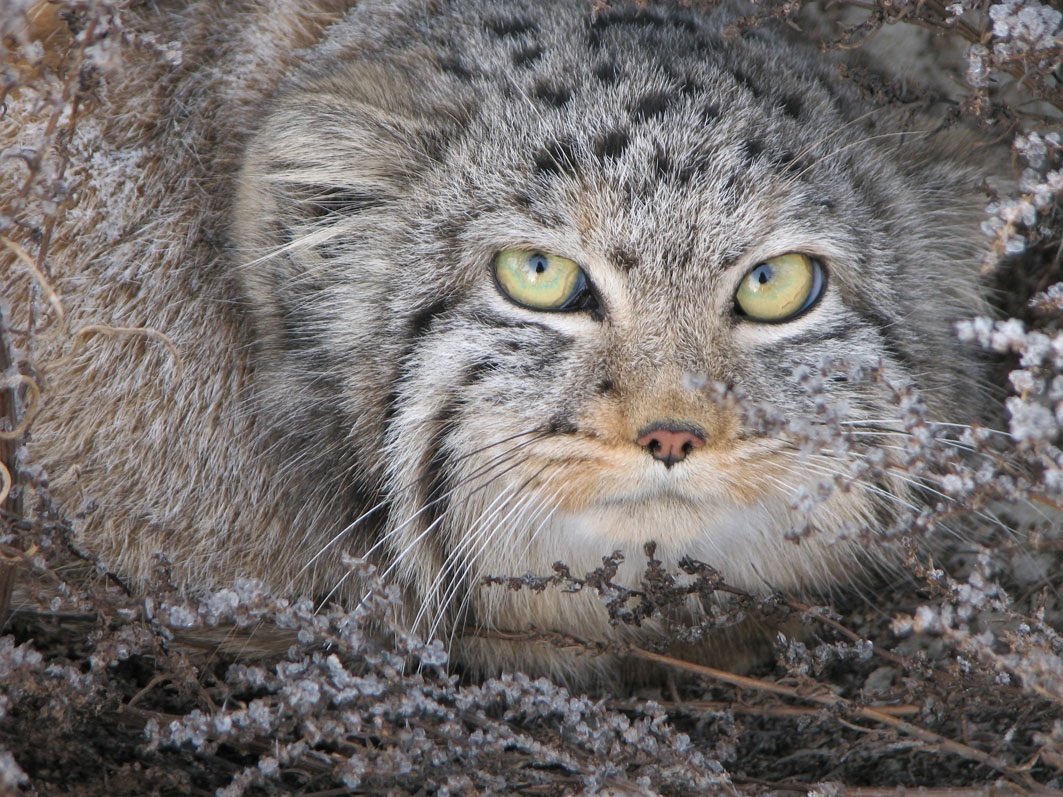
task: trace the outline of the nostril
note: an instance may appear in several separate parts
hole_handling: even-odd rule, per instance
[[[669,421],[654,424],[644,429],[636,440],[637,444],[645,449],[656,459],[664,463],[667,468],[683,460],[695,449],[702,447],[706,444],[706,434],[699,426]]]

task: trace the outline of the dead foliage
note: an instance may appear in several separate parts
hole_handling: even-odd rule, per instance
[[[64,178],[64,146],[87,93],[99,89],[93,48],[120,23],[123,3],[71,2],[8,5],[0,13],[3,48],[0,100],[39,83],[46,103],[39,147],[0,152],[0,168],[20,168],[23,189],[0,207],[2,285],[32,285],[32,328],[12,330],[0,297],[0,608],[6,616],[14,580],[41,596],[11,612],[0,645],[0,793],[156,794],[742,794],[889,795],[906,786],[944,796],[1063,794],[1063,514],[1063,331],[1063,218],[1063,26],[1059,12],[1034,0],[931,2],[845,1],[824,12],[838,17],[832,46],[857,49],[887,25],[919,26],[960,47],[966,66],[953,80],[951,121],[971,120],[1012,143],[1017,188],[987,203],[985,268],[997,282],[1002,320],[973,319],[958,334],[999,359],[1001,374],[1000,430],[946,427],[925,419],[917,394],[897,388],[902,476],[919,482],[923,502],[874,535],[893,548],[895,565],[871,588],[810,605],[779,594],[751,595],[733,588],[707,564],[688,560],[669,573],[647,545],[644,582],[637,591],[614,583],[619,553],[591,573],[499,574],[484,589],[594,591],[617,624],[663,623],[658,644],[609,648],[558,634],[520,632],[543,643],[652,663],[675,676],[656,692],[589,696],[516,673],[474,684],[449,671],[442,642],[415,638],[397,620],[398,594],[355,561],[372,587],[354,610],[272,595],[254,582],[191,597],[172,587],[163,559],[151,589],[133,592],[76,544],[69,522],[50,500],[46,477],[20,449],[40,400],[31,342],[42,335],[70,335],[71,350],[92,335],[143,336],[173,350],[156,330],[95,326],[66,331],[62,302],[49,281],[49,252],[56,216],[78,199]],[[752,614],[804,626],[808,635],[778,638],[774,662],[744,677],[721,672],[676,655],[676,643],[693,643]],[[753,406],[748,419],[766,432],[782,428],[819,446],[859,447],[860,441],[825,405],[823,417],[802,428]],[[881,103],[921,103],[928,96],[853,66],[848,76]],[[897,476],[897,464],[862,460],[864,471],[824,480],[821,494],[794,498],[813,503],[852,479]],[[773,15],[797,23],[801,2],[770,0],[742,25]],[[845,363],[800,375],[811,394]],[[35,44],[47,36],[66,38],[61,59]],[[679,610],[694,601],[709,608],[694,620]],[[846,373],[850,379],[882,379],[879,373]]]

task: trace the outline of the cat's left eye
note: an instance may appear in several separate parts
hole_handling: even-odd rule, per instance
[[[735,297],[736,313],[751,320],[766,323],[774,323],[792,320],[811,308],[822,294],[825,287],[825,280],[823,268],[818,261],[804,254],[789,253],[764,261],[756,266],[743,278]]]
[[[539,251],[513,248],[501,251],[495,258],[494,267],[495,280],[501,292],[517,304],[536,310],[551,311],[565,311],[587,309],[593,301],[584,271],[577,263],[564,257]]]

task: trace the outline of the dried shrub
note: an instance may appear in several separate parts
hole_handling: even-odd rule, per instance
[[[0,11],[0,94],[10,103],[29,90],[41,105],[35,145],[0,152],[0,168],[18,170],[22,189],[0,208],[3,284],[28,279],[34,286],[36,327],[12,331],[0,296],[0,605],[6,613],[13,580],[39,595],[15,611],[0,642],[0,792],[144,793],[635,794],[739,793],[884,794],[899,786],[923,786],[942,794],[1021,794],[1063,789],[1063,667],[1060,513],[1063,509],[1063,254],[1063,14],[1034,0],[931,2],[841,1],[818,18],[831,26],[831,47],[859,48],[893,24],[925,28],[963,55],[957,72],[939,82],[952,86],[953,120],[970,119],[1011,142],[1017,181],[987,202],[985,267],[999,286],[1000,319],[971,318],[956,333],[998,360],[1002,398],[999,428],[954,428],[927,420],[917,393],[895,387],[897,458],[889,462],[865,454],[842,410],[823,401],[821,416],[801,425],[746,402],[724,386],[699,385],[742,407],[749,423],[813,449],[852,452],[853,472],[825,476],[819,490],[793,499],[807,509],[854,480],[897,477],[914,481],[923,500],[872,535],[893,552],[892,565],[873,594],[849,593],[818,605],[733,589],[707,564],[687,560],[668,573],[647,545],[645,576],[638,590],[614,583],[619,553],[591,573],[499,574],[484,589],[591,590],[601,597],[617,625],[664,621],[658,641],[607,651],[676,673],[670,688],[653,694],[588,696],[518,674],[471,684],[448,672],[444,644],[415,637],[396,620],[398,595],[358,561],[369,587],[362,604],[350,611],[272,595],[254,582],[189,597],[171,585],[164,560],[150,589],[135,594],[78,546],[49,496],[46,477],[20,447],[38,403],[32,343],[63,324],[63,304],[48,282],[48,246],[57,212],[76,210],[76,185],[65,173],[65,147],[82,98],[120,77],[122,46],[152,47],[176,65],[182,54],[124,29],[122,2],[60,1],[56,25],[69,25],[78,46],[57,60],[24,34],[30,4],[15,1]],[[806,637],[779,636],[773,663],[747,677],[723,673],[675,656],[672,647],[738,623],[753,612],[808,629]],[[927,97],[852,66],[848,76],[883,103],[919,103]],[[882,380],[882,375],[827,361],[820,370],[796,375],[813,397],[839,369],[850,379]],[[748,25],[767,15],[797,20],[803,3],[774,0],[757,5]],[[540,642],[604,653],[587,641],[542,633]],[[710,608],[694,621],[674,611],[694,597]],[[85,334],[151,334],[103,327]],[[123,165],[101,162],[99,180]]]

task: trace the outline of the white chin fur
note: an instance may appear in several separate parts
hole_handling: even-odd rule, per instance
[[[692,501],[663,492],[652,498],[634,496],[628,501],[611,501],[597,504],[578,512],[557,512],[546,522],[534,523],[513,541],[479,557],[482,575],[549,575],[555,562],[563,562],[578,576],[601,565],[603,557],[620,550],[626,559],[618,577],[629,586],[637,586],[646,565],[645,544],[656,543],[656,557],[671,566],[686,556],[714,567],[732,586],[759,592],[772,589],[795,590],[826,587],[844,579],[838,565],[852,559],[854,543],[839,533],[821,527],[798,540],[793,532],[803,525],[783,495],[745,507],[729,501]],[[830,517],[856,520],[863,502],[852,493],[837,493],[819,507]]]

